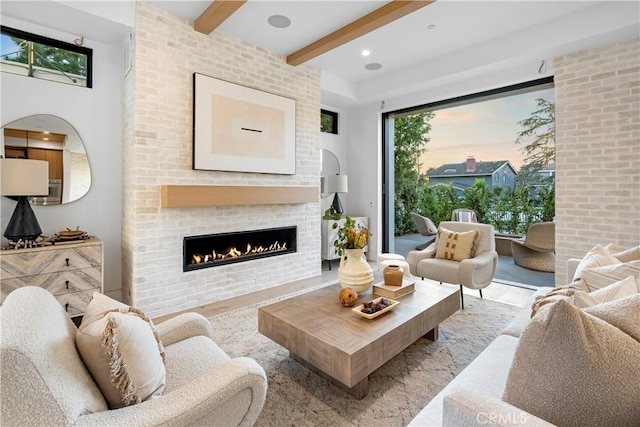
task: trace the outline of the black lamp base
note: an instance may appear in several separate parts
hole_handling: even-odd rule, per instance
[[[21,239],[26,240],[34,240],[43,233],[29,202],[26,196],[19,196],[18,202],[6,229],[4,235],[8,239],[12,241],[16,241]]]
[[[335,213],[342,215],[344,212],[343,207],[342,207],[338,193],[335,193],[335,195],[332,203],[331,208]]]

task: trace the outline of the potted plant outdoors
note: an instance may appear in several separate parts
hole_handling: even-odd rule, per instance
[[[368,290],[373,283],[373,272],[364,255],[364,248],[368,245],[371,234],[366,227],[357,227],[353,218],[346,216],[344,224],[340,227],[338,223],[333,224],[334,229],[338,228],[338,235],[334,245],[337,254],[340,255],[340,263],[338,271],[338,280],[343,288],[351,288],[359,294]]]

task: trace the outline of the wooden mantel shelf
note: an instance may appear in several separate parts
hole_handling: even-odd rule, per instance
[[[169,208],[253,205],[288,204],[296,204],[314,202],[319,201],[319,187],[299,186],[227,186],[205,185],[161,185],[161,206]]]

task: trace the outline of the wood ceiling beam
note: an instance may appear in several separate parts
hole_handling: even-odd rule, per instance
[[[246,2],[246,0],[214,0],[207,8],[194,22],[194,29],[197,31],[208,35],[212,32],[228,18]]]
[[[393,0],[383,6],[310,44],[287,56],[287,64],[295,66],[299,65],[381,27],[400,18],[432,3],[437,0]]]

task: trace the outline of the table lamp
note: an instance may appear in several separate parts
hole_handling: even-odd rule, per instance
[[[0,193],[4,196],[17,196],[17,204],[5,231],[4,236],[11,241],[26,240],[35,240],[42,232],[35,215],[29,203],[28,196],[39,196],[48,194],[48,161],[21,159],[0,159],[1,178]]]
[[[348,193],[348,175],[342,175],[338,174],[336,175],[330,175],[324,178],[324,191],[327,193],[335,193],[335,195],[331,207],[333,211],[341,215],[342,215],[344,211],[339,198],[339,193]]]

